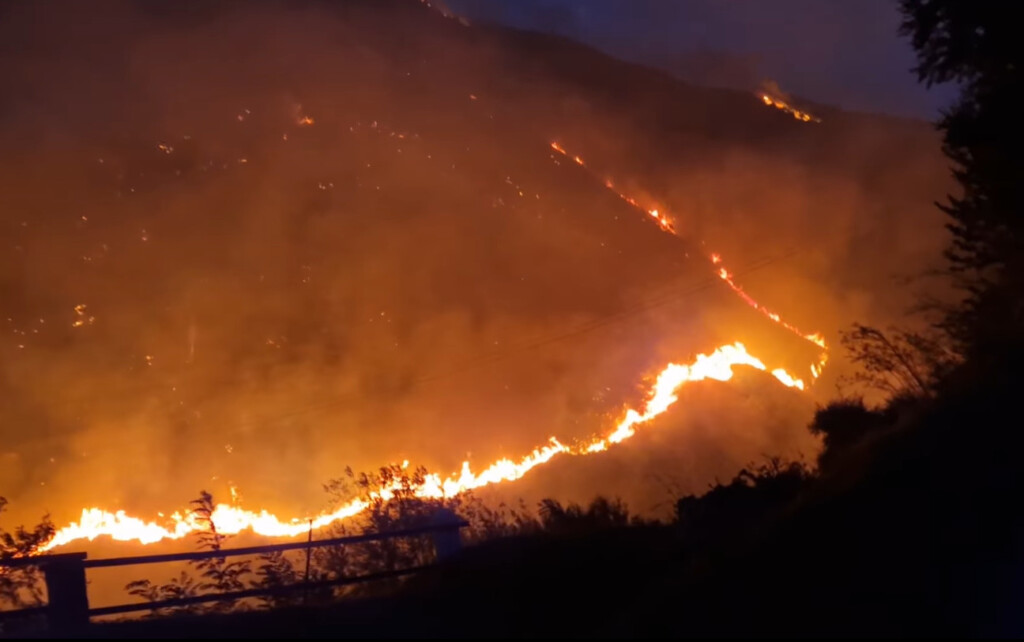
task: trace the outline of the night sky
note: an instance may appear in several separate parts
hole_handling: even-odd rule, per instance
[[[566,36],[622,58],[666,69],[682,79],[705,85],[752,89],[765,80],[774,80],[791,95],[848,109],[931,119],[952,100],[955,87],[923,88],[910,70],[916,62],[909,42],[897,34],[900,18],[896,0],[776,0],[768,3],[761,0],[585,0],[447,0],[448,7],[472,20],[492,22]]]

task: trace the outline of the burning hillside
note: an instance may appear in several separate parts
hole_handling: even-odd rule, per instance
[[[758,95],[764,104],[779,110],[790,115],[798,121],[810,123],[820,123],[821,119],[814,116],[810,113],[800,109],[793,104],[793,99],[780,89],[777,83],[769,81],[764,83]]]
[[[33,4],[4,8],[2,79],[16,97],[0,114],[5,205],[0,214],[0,322],[7,324],[0,346],[0,490],[28,513],[47,506],[63,529],[53,546],[101,534],[143,541],[182,536],[194,526],[187,515],[164,517],[195,489],[240,487],[255,510],[223,506],[217,524],[225,532],[250,527],[267,535],[292,534],[360,510],[358,503],[323,511],[316,485],[348,465],[364,469],[405,459],[435,470],[420,491],[431,497],[520,478],[541,464],[575,458],[595,461],[671,407],[683,385],[694,391],[749,368],[810,396],[828,356],[826,338],[849,317],[892,312],[892,272],[913,267],[888,261],[883,245],[907,243],[904,226],[888,214],[936,188],[931,162],[915,124],[866,122],[836,111],[811,128],[745,94],[689,87],[563,41],[469,25],[419,2],[266,4],[243,13],[234,5],[119,2],[97,9],[40,12]],[[814,447],[803,435],[765,435],[722,414],[720,432],[737,460],[758,457],[763,444],[797,453]],[[941,238],[915,238],[924,257]],[[840,238],[869,239],[874,255]],[[710,461],[698,475],[730,474]],[[826,203],[835,210],[828,223],[817,214]]]

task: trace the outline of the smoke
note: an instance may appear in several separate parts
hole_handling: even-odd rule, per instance
[[[201,487],[221,494],[237,484],[250,504],[298,517],[321,508],[320,484],[349,465],[361,470],[404,458],[447,473],[468,457],[475,463],[522,454],[552,436],[579,438],[609,427],[624,404],[639,404],[642,378],[665,364],[740,338],[764,359],[804,373],[817,354],[740,303],[709,274],[701,242],[722,252],[751,291],[804,328],[833,333],[852,320],[892,319],[909,294],[890,277],[920,271],[941,238],[938,221],[923,215],[945,180],[925,126],[840,115],[817,126],[792,122],[743,94],[680,87],[567,43],[465,25],[415,3],[123,3],[4,6],[0,82],[12,90],[0,113],[0,191],[6,198],[0,217],[0,488],[21,516],[49,509],[61,523],[89,504],[148,515],[182,505]],[[750,375],[729,392],[717,383],[696,388],[651,439],[599,464],[587,457],[520,487],[523,493],[573,497],[601,491],[645,501],[644,490],[667,467],[691,491],[765,453],[813,454],[814,444],[803,430],[812,403]],[[552,139],[568,141],[596,167],[677,215],[688,241],[668,237],[604,189],[595,178],[549,153]],[[629,481],[600,468],[637,466]],[[764,261],[796,249],[800,258]]]

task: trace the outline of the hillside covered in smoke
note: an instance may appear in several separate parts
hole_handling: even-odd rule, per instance
[[[252,503],[296,515],[320,508],[319,484],[349,464],[358,470],[405,458],[447,472],[462,463],[522,454],[553,435],[582,437],[607,426],[626,403],[638,403],[644,375],[736,339],[794,371],[805,372],[816,351],[749,309],[716,279],[703,257],[719,251],[748,291],[799,326],[829,338],[852,321],[884,324],[905,310],[907,295],[945,240],[928,204],[944,194],[947,175],[928,124],[811,106],[821,123],[800,122],[749,93],[691,86],[561,39],[464,23],[417,2],[125,2],[9,3],[0,8],[0,195],[0,488],[19,516],[48,508],[60,523],[88,504],[150,513],[179,505],[201,487],[222,490],[235,483]],[[547,495],[630,492],[646,468],[672,466],[666,453],[686,453],[681,483],[696,487],[766,453],[810,453],[816,445],[797,427],[810,416],[813,401],[746,372],[732,389],[714,383],[688,392],[651,439],[605,461],[591,458],[537,480]],[[598,175],[671,214],[685,242],[673,238],[606,189]],[[553,140],[585,159],[593,175],[551,150]],[[818,386],[830,394],[843,361],[837,356]]]

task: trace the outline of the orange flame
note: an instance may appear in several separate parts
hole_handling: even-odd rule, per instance
[[[824,337],[819,333],[805,333],[785,321],[776,313],[771,312],[747,294],[735,281],[733,275],[723,266],[717,268],[716,273],[744,302],[776,323],[793,333],[827,351],[828,347]],[[607,178],[602,182],[606,187],[635,208],[643,210],[656,221],[662,230],[678,236],[671,219],[667,215],[660,213],[658,209],[646,209],[641,206],[636,199],[616,190],[612,180]],[[827,360],[827,353],[822,359],[817,367],[812,366],[811,370],[814,380],[818,377]],[[708,257],[713,266],[720,266],[722,262],[721,255],[712,252]],[[551,142],[551,148],[566,156],[570,155],[558,142]],[[579,165],[585,166],[579,156],[573,156]]]
[[[637,427],[649,422],[666,411],[678,400],[677,391],[687,383],[706,380],[728,381],[734,376],[734,366],[745,366],[768,372],[764,363],[748,353],[743,343],[722,345],[709,355],[701,354],[689,365],[669,364],[659,373],[642,410],[627,409],[624,416],[606,437],[597,437],[569,446],[552,437],[549,442],[516,461],[506,458],[498,460],[477,474],[473,472],[468,461],[463,463],[460,472],[443,479],[438,474],[429,474],[415,491],[417,496],[425,498],[451,497],[467,491],[522,478],[533,469],[560,455],[582,456],[605,451],[635,435]],[[80,519],[58,530],[50,541],[40,549],[44,552],[77,541],[106,536],[116,541],[131,541],[148,544],[167,539],[178,539],[205,527],[194,514],[173,513],[167,523],[149,522],[127,515],[125,511],[107,512],[96,507],[82,510]],[[234,534],[246,530],[270,537],[293,537],[359,514],[370,505],[363,499],[355,499],[332,512],[319,515],[311,520],[295,519],[284,521],[265,510],[257,512],[226,504],[216,505],[212,518],[221,534]],[[777,367],[769,373],[787,387],[804,390],[804,382]],[[392,486],[382,487],[371,493],[370,498],[390,499],[398,488],[398,481]]]
[[[749,305],[776,323],[827,351],[827,345],[821,334],[817,332],[806,334],[785,321],[777,314],[770,311],[747,294],[734,280],[733,275],[724,266],[718,270],[719,277],[739,296]],[[721,264],[720,255],[713,253],[710,257],[713,264]]]
[[[760,96],[762,101],[765,105],[772,106],[792,115],[795,119],[804,122],[811,122],[820,123],[821,119],[813,116],[808,113],[795,108],[789,105],[785,102],[762,93]]]

